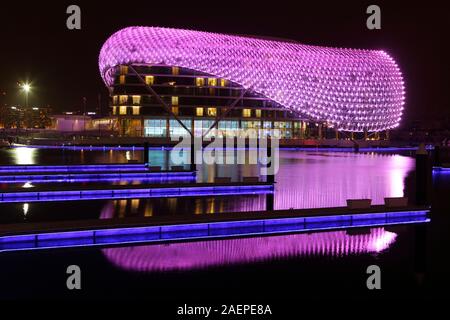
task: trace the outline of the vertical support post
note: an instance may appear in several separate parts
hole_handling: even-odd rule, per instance
[[[426,205],[428,201],[428,166],[429,168],[428,159],[428,154],[425,148],[424,144],[420,144],[419,148],[416,153],[416,205]]]
[[[440,146],[435,146],[434,149],[434,158],[433,165],[437,167],[439,167],[441,166],[440,155]]]
[[[266,196],[266,211],[273,211],[274,209],[274,194],[272,193],[267,193]]]
[[[270,166],[272,161],[276,161],[273,159],[272,160],[269,164],[269,162],[267,162],[267,182],[274,184],[275,182],[275,175],[272,169],[270,169]],[[268,138],[267,145],[266,153],[267,151],[267,159],[271,158],[272,156],[272,138],[269,134]],[[269,171],[270,170],[270,173]]]
[[[191,137],[190,158],[190,169],[191,171],[195,171],[196,169],[195,159],[196,157],[196,152],[194,140],[196,138]]]
[[[145,166],[148,166],[149,162],[149,144],[148,142],[144,142],[144,152],[143,150],[144,154],[143,155],[144,161],[143,161]]]

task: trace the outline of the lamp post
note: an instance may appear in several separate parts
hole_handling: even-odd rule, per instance
[[[24,83],[20,85],[25,94],[26,102],[26,107],[28,107],[28,95],[31,89],[31,85],[28,83]]]

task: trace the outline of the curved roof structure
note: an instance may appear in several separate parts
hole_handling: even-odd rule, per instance
[[[340,130],[360,132],[365,131],[379,131],[396,127],[400,123],[404,102],[404,85],[402,75],[395,61],[383,51],[333,48],[304,45],[295,43],[180,29],[153,27],[129,27],[116,32],[106,41],[101,50],[99,60],[99,68],[104,81],[109,86],[113,84],[112,68],[118,65],[131,64],[168,65],[191,69],[229,80],[279,103],[285,108],[296,112],[302,116],[317,122],[325,122]]]

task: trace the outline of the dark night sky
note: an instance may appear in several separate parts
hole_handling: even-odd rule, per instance
[[[107,92],[99,75],[97,61],[100,48],[109,35],[123,27],[135,25],[177,27],[224,33],[258,35],[293,39],[306,44],[358,48],[386,49],[398,62],[406,80],[406,119],[439,118],[449,115],[450,105],[449,96],[450,88],[447,44],[449,40],[449,11],[442,5],[428,1],[424,3],[391,1],[387,3],[363,1],[334,1],[330,3],[322,1],[291,1],[296,3],[287,5],[280,1],[239,4],[233,1],[209,1],[203,5],[196,1],[162,1],[159,5],[154,1],[69,1],[1,1],[0,37],[1,41],[0,62],[0,92],[6,92],[6,103],[22,104],[24,100],[15,83],[20,80],[31,80],[34,88],[30,101],[31,105],[51,105],[56,111],[75,110],[81,106],[83,96],[87,97],[88,106],[96,106],[98,93],[102,93],[103,101],[106,102]],[[367,16],[364,11],[368,5],[375,3],[381,6],[382,13],[382,30],[368,31],[365,25]],[[82,31],[71,31],[66,28],[66,7],[71,4],[80,5],[82,13]]]

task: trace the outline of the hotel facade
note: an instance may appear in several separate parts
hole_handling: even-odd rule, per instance
[[[123,136],[168,139],[187,135],[204,136],[217,135],[226,137],[235,136],[249,129],[255,130],[259,137],[270,135],[286,140],[353,138],[387,138],[386,132],[399,124],[403,110],[404,100],[404,84],[399,68],[392,58],[383,51],[327,48],[302,45],[295,42],[262,39],[177,29],[146,27],[131,27],[119,31],[110,37],[101,49],[99,64],[101,75],[110,92],[111,117],[115,122],[119,134]]]

